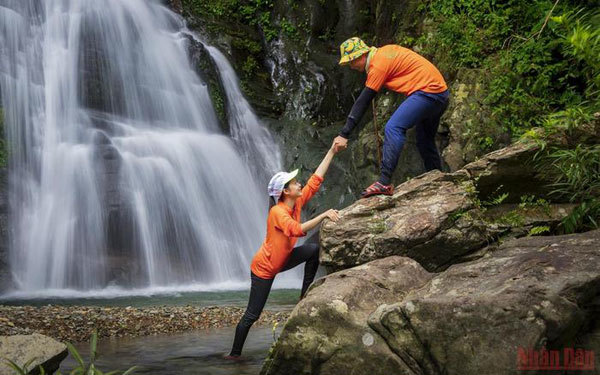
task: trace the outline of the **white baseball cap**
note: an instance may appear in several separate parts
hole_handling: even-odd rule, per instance
[[[290,172],[279,172],[274,175],[269,182],[268,187],[268,192],[269,196],[273,197],[277,201],[278,201],[283,191],[285,184],[294,179],[300,170],[296,169]]]

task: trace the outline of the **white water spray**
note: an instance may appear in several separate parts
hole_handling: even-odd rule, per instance
[[[14,229],[11,241],[11,266],[18,289],[23,292],[46,290],[95,290],[109,286],[145,288],[247,281],[249,260],[263,239],[266,211],[265,177],[280,168],[280,152],[266,129],[260,123],[241,94],[233,71],[220,52],[208,47],[220,70],[229,105],[231,139],[221,133],[206,86],[192,70],[187,54],[188,42],[182,20],[156,0],[0,0],[0,81],[7,136],[10,145],[11,217]]]

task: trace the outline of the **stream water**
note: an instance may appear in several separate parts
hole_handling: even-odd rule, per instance
[[[242,361],[232,361],[224,359],[223,355],[229,351],[233,337],[234,327],[225,329],[211,330],[176,335],[143,337],[124,339],[101,340],[96,349],[100,356],[96,363],[98,368],[104,371],[120,369],[124,370],[132,366],[137,366],[135,374],[153,374],[168,375],[172,374],[219,375],[255,375],[259,373],[261,366],[274,339],[279,334],[280,328],[274,334],[271,327],[255,327],[251,330],[245,345]],[[66,373],[76,366],[76,362],[70,357],[61,364],[61,372]],[[75,346],[86,359],[89,355],[89,348],[87,344],[80,344]]]

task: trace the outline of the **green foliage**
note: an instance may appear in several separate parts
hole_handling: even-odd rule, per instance
[[[19,375],[27,375],[30,371],[29,367],[36,359],[37,358],[32,358],[21,367],[21,366],[10,360],[5,358],[5,362],[14,370],[14,374]],[[44,369],[40,366],[40,372],[41,374],[45,373]]]
[[[574,209],[572,213],[565,218],[561,223],[562,228],[565,233],[572,233],[589,229],[595,229],[599,228],[600,216],[600,200],[596,198],[597,199],[591,199],[580,204]]]
[[[552,148],[547,151],[541,165],[548,173],[554,176],[553,190],[552,194],[565,198],[572,202],[582,202],[562,223],[564,232],[569,233],[584,230],[597,228],[600,217],[600,145],[578,145],[572,149]]]
[[[580,204],[562,221],[561,228],[564,233],[569,233],[597,228],[600,217],[600,145],[579,143],[571,144],[569,137],[579,129],[584,127],[593,120],[589,107],[573,107],[549,116],[545,120],[542,136],[533,137],[541,147],[535,158],[537,170],[548,179],[553,180],[551,194],[557,198]],[[547,140],[557,136],[564,139],[562,143],[549,145]]]
[[[541,234],[550,232],[550,227],[548,226],[535,226],[531,228],[528,233],[528,236],[532,236],[539,235]]]
[[[416,42],[426,55],[431,56],[443,72],[452,77],[460,68],[476,69],[481,72],[482,84],[487,90],[480,107],[491,109],[491,119],[485,124],[473,121],[465,130],[477,136],[462,135],[471,142],[477,142],[478,150],[487,151],[495,146],[495,140],[490,134],[508,133],[515,137],[524,135],[542,145],[537,160],[538,170],[553,179],[553,197],[581,203],[562,223],[560,230],[568,233],[597,227],[600,219],[600,146],[571,143],[569,136],[581,126],[593,122],[593,114],[600,110],[600,12],[598,3],[593,1],[511,0],[500,2],[493,0],[438,0],[422,3],[420,10],[430,19],[429,28]],[[544,207],[548,209],[548,202],[525,196],[520,204],[520,208]],[[546,140],[558,133],[565,141],[560,145],[548,146]],[[508,214],[500,220],[515,225],[521,221],[517,214]],[[544,228],[539,228],[529,234],[537,234]],[[542,131],[530,130],[535,127],[541,127]]]
[[[294,25],[285,18],[283,18],[280,22],[280,26],[283,32],[289,37],[296,40],[299,39],[299,35],[298,31]]]
[[[597,101],[600,85],[600,20],[597,3],[589,2],[587,7],[581,7],[582,3],[560,2],[552,0],[512,0],[501,2],[493,0],[437,0],[424,3],[420,9],[431,19],[430,24],[433,32],[424,33],[417,42],[425,54],[431,56],[444,73],[451,76],[461,68],[479,68],[486,79],[487,94],[482,105],[492,109],[491,122],[495,127],[517,137],[532,127],[542,125],[546,114]],[[484,151],[493,146],[493,139],[483,138],[479,147]]]
[[[258,64],[256,60],[251,56],[247,56],[247,57],[242,67],[242,70],[247,77],[252,75],[258,68]]]
[[[453,224],[461,218],[465,218],[467,220],[471,220],[473,219],[471,215],[468,211],[460,210],[458,210],[454,212],[449,216],[449,219]]]
[[[591,122],[593,119],[592,109],[580,105],[566,108],[565,110],[553,113],[544,117],[542,124],[545,134],[549,136],[558,133],[562,133],[569,135],[575,130],[584,124]]]
[[[66,344],[71,355],[77,362],[79,366],[74,369],[70,372],[70,375],[114,375],[118,374],[127,375],[132,374],[135,370],[136,367],[134,366],[123,372],[118,370],[105,373],[100,370],[96,367],[95,363],[97,356],[97,332],[93,332],[90,341],[90,356],[89,363],[85,363],[81,356],[73,346],[72,344],[68,343]]]
[[[511,210],[496,220],[496,222],[502,224],[507,225],[511,227],[522,227],[525,223],[525,218],[520,213],[515,210]]]
[[[494,206],[499,205],[504,202],[509,195],[510,194],[506,192],[495,196],[488,200],[489,201],[482,202],[483,206]],[[497,190],[501,190],[502,185],[497,189]]]
[[[212,84],[214,85],[209,85],[209,94],[211,98],[212,103],[216,113],[220,120],[225,120],[226,118],[225,105],[225,101],[219,88],[216,84]]]
[[[222,20],[226,19],[244,25],[260,27],[267,41],[271,41],[279,35],[280,31],[292,39],[299,39],[299,29],[291,21],[284,18],[277,24],[273,21],[273,8],[275,4],[275,0],[215,0],[211,1],[199,0],[183,0],[184,9],[190,14]],[[299,4],[295,1],[289,1],[288,4],[291,9],[297,9]]]
[[[554,189],[552,193],[559,196],[568,198],[570,202],[577,202],[589,199],[600,195],[600,145],[584,146],[586,145],[578,145],[573,149],[563,149],[559,148],[550,150],[546,156],[547,161],[550,163],[551,171],[555,176],[555,180],[552,186]]]
[[[261,53],[263,49],[261,45],[257,42],[256,41],[244,38],[243,38],[236,37],[232,39],[232,45],[233,47],[241,50],[245,50],[250,53],[253,54],[257,54]]]

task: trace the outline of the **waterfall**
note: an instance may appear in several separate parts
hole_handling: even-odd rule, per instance
[[[154,288],[182,285],[217,285],[248,280],[249,261],[264,237],[267,201],[265,179],[280,168],[280,151],[241,94],[234,72],[218,49],[207,47],[218,65],[228,99],[231,137],[221,133],[206,85],[195,73],[188,59],[189,36],[181,18],[155,0],[0,0],[0,89],[10,156],[11,245],[10,264],[17,289],[26,293],[47,290],[96,290],[112,286],[128,288]]]
[[[281,156],[278,149],[273,146],[274,142],[270,134],[254,113],[249,104],[242,94],[235,71],[221,52],[215,47],[207,46],[208,51],[215,62],[218,68],[222,83],[226,92],[229,118],[229,125],[232,138],[242,151],[246,162],[252,168],[256,175],[261,176],[267,180],[273,175],[269,172],[280,170],[280,162]]]

